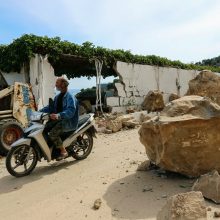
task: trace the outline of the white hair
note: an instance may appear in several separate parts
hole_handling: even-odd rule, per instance
[[[63,77],[60,77],[56,79],[59,80],[66,86],[64,87],[68,87],[69,84],[68,80]]]

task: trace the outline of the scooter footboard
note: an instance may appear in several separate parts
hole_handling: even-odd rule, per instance
[[[22,145],[26,145],[30,146],[31,142],[31,139],[29,138],[21,138],[19,139],[12,144],[11,147],[14,147]]]

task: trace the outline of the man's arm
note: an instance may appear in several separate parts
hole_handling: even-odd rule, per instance
[[[46,106],[38,111],[41,111],[39,112],[50,113],[49,110],[49,105]]]
[[[53,104],[50,104],[48,105],[39,110],[41,112],[47,113],[51,113],[54,112],[54,101],[55,103],[56,101],[57,96],[55,96],[53,103]],[[49,102],[50,103],[50,99]]]

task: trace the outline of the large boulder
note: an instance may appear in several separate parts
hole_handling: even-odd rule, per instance
[[[143,103],[142,104],[142,108],[143,110],[147,110],[149,112],[162,111],[165,106],[162,93],[159,91],[149,91],[145,98]]]
[[[211,171],[215,169],[220,171],[220,136],[218,131],[220,131],[220,106],[212,101],[208,98],[197,96],[186,96],[168,103],[161,115],[153,118],[143,123],[139,131],[141,143],[144,145],[149,159],[157,165],[166,170],[177,172],[192,177],[196,177]]]
[[[199,220],[205,220],[207,219],[207,215],[205,203],[204,199],[201,192],[189,192],[187,193],[183,193],[175,195],[169,198],[167,202],[160,212],[159,212],[157,216],[157,220]]]
[[[189,82],[189,88],[186,94],[187,95],[197,95],[205,97],[209,97],[212,100],[220,104],[220,77],[214,73],[209,70],[203,70],[193,79],[190,81]]]
[[[201,176],[194,184],[192,188],[193,191],[201,191],[204,197],[213,201],[219,204],[220,202],[220,176],[218,172],[216,171],[214,171],[207,174]]]

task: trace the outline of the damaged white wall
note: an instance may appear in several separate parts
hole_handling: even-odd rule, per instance
[[[139,108],[143,102],[145,97],[150,90],[160,90],[163,94],[165,103],[167,102],[171,93],[175,93],[183,96],[186,92],[188,88],[188,82],[196,76],[200,72],[195,70],[186,70],[168,67],[160,67],[147,65],[133,64],[118,61],[116,64],[116,69],[122,82],[123,83],[114,83],[118,92],[118,97],[107,97],[106,104],[113,107],[113,111],[121,112],[125,112],[127,108],[132,107]],[[9,85],[11,85],[15,82],[31,83],[37,106],[40,108],[48,104],[48,98],[53,98],[55,94],[54,87],[56,79],[53,68],[46,57],[36,54],[30,61],[30,72],[29,74],[25,72],[24,68],[22,68],[21,73],[2,73]],[[178,84],[180,88],[178,91]]]
[[[118,97],[111,97],[107,98],[107,104],[113,107],[113,111],[126,111],[125,106],[140,106],[144,100],[144,98],[150,90],[160,90],[164,95],[164,100],[167,104],[170,94],[173,93],[178,94],[182,96],[187,92],[189,79],[190,80],[192,79],[200,72],[195,70],[187,70],[168,67],[160,67],[147,65],[133,64],[126,63],[118,61],[116,64],[116,69],[118,73],[123,84],[119,83],[115,83],[118,93]],[[181,87],[178,91],[178,84]]]
[[[47,58],[40,55],[35,55],[35,57],[30,60],[30,80],[35,98],[36,103],[38,107],[39,108],[43,108],[42,107],[47,105],[48,103],[49,98],[53,98],[55,94],[55,89],[54,91],[56,78],[54,74],[54,70]]]
[[[34,96],[35,96],[35,100],[38,107],[38,108],[42,108],[44,106],[48,104],[49,97],[53,98],[55,94],[55,89],[54,91],[56,78],[54,74],[54,70],[47,58],[37,54],[32,59],[31,57],[29,69],[29,73],[25,72],[24,68],[22,68],[20,73],[16,73],[12,72],[10,73],[6,73],[2,72],[2,74],[6,80],[9,85],[13,85],[15,82],[30,83],[31,83]]]

